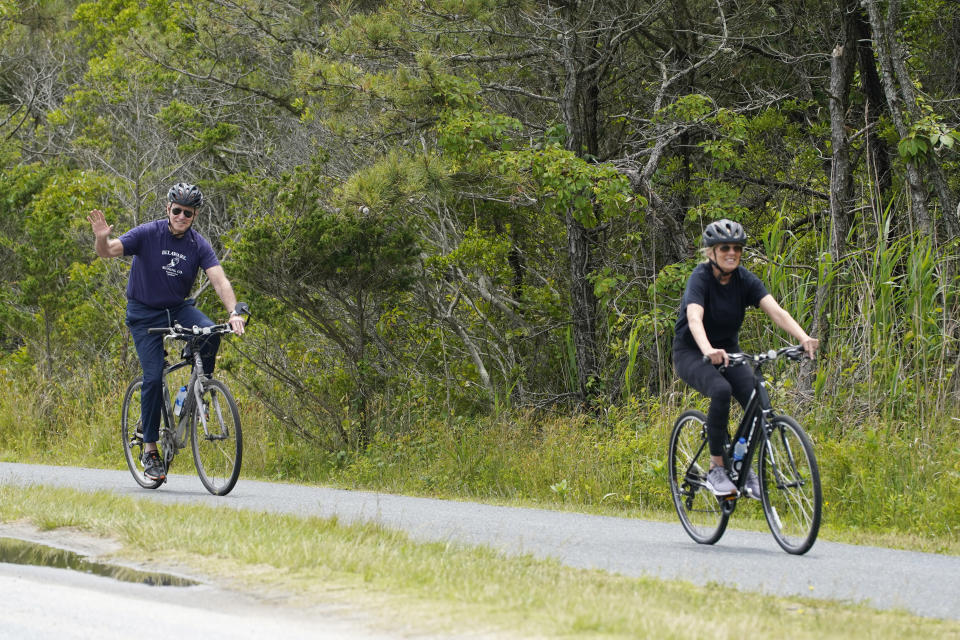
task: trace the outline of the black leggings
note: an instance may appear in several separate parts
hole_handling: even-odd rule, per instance
[[[754,389],[755,378],[750,366],[727,367],[722,373],[712,364],[703,362],[701,351],[692,349],[678,349],[673,351],[673,360],[675,372],[686,383],[711,399],[707,415],[707,434],[711,456],[721,456],[729,437],[727,429],[731,397],[735,397],[741,405],[745,407]]]

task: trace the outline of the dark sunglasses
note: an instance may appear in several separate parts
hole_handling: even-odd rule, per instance
[[[741,253],[743,249],[743,245],[720,245],[718,247],[719,251],[726,253],[727,252],[733,251],[736,253]]]
[[[177,207],[172,207],[171,212],[173,216],[182,215],[188,219],[192,218],[195,212]]]

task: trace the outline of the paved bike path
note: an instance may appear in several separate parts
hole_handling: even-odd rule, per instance
[[[960,620],[960,557],[818,541],[809,553],[799,557],[783,553],[768,532],[751,532],[729,529],[715,546],[699,546],[687,537],[680,524],[433,499],[246,480],[242,478],[230,496],[218,498],[206,493],[195,475],[173,475],[157,492],[138,488],[127,471],[0,463],[0,484],[65,486],[85,491],[104,491],[167,503],[184,502],[304,516],[337,517],[342,521],[372,520],[409,533],[414,540],[449,541],[487,545],[504,551],[553,558],[569,566],[606,570],[630,576],[645,576],[685,580],[701,585],[711,581],[751,591],[863,603],[881,609],[903,609],[919,615]]]

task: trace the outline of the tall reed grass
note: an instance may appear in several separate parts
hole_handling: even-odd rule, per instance
[[[850,233],[857,242],[846,255],[832,259],[822,247],[806,246],[776,225],[764,238],[764,251],[768,258],[762,274],[770,292],[808,329],[812,324],[817,287],[829,287],[831,294],[824,312],[830,332],[819,365],[825,381],[817,402],[832,404],[837,413],[847,417],[838,427],[845,430],[867,416],[879,416],[887,425],[918,431],[928,443],[944,434],[938,429],[939,417],[956,408],[957,382],[955,374],[959,347],[957,330],[960,313],[956,272],[957,242],[935,249],[931,237],[917,234],[894,238],[889,234],[889,222],[878,228],[862,225]],[[764,331],[754,326],[752,332],[755,339]],[[807,258],[815,252],[818,257],[812,261]],[[816,269],[806,266],[811,263],[819,265]]]

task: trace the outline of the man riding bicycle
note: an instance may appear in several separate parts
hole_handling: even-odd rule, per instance
[[[710,398],[706,423],[711,461],[706,483],[715,495],[735,494],[738,490],[727,474],[723,457],[724,447],[729,437],[727,429],[731,397],[735,397],[742,406],[746,406],[754,386],[753,371],[748,367],[726,368],[722,373],[716,366],[729,364],[728,353],[741,352],[737,337],[748,306],[758,306],[781,328],[798,340],[809,357],[813,358],[819,341],[809,336],[794,319],[767,291],[760,279],[740,264],[742,252],[747,239],[745,231],[739,223],[723,219],[711,223],[704,229],[702,253],[706,260],[696,267],[687,282],[675,328],[673,351],[674,368],[679,377],[692,387]],[[759,480],[755,472],[749,470],[745,486],[750,497],[760,499]]]
[[[126,323],[131,332],[143,372],[141,403],[144,450],[142,461],[145,476],[152,480],[164,480],[165,474],[157,449],[162,406],[164,355],[162,335],[146,333],[148,328],[174,325],[206,327],[215,324],[195,306],[195,301],[189,296],[201,267],[230,315],[228,322],[235,333],[243,334],[245,321],[238,311],[235,293],[208,240],[191,227],[205,199],[197,186],[180,182],[169,188],[166,207],[166,218],[145,223],[134,228],[117,238],[111,239],[112,225],[107,225],[103,212],[94,208],[88,216],[95,238],[95,252],[102,258],[133,256],[126,292],[127,300]],[[212,374],[219,345],[219,335],[213,335],[200,348],[205,372]]]

